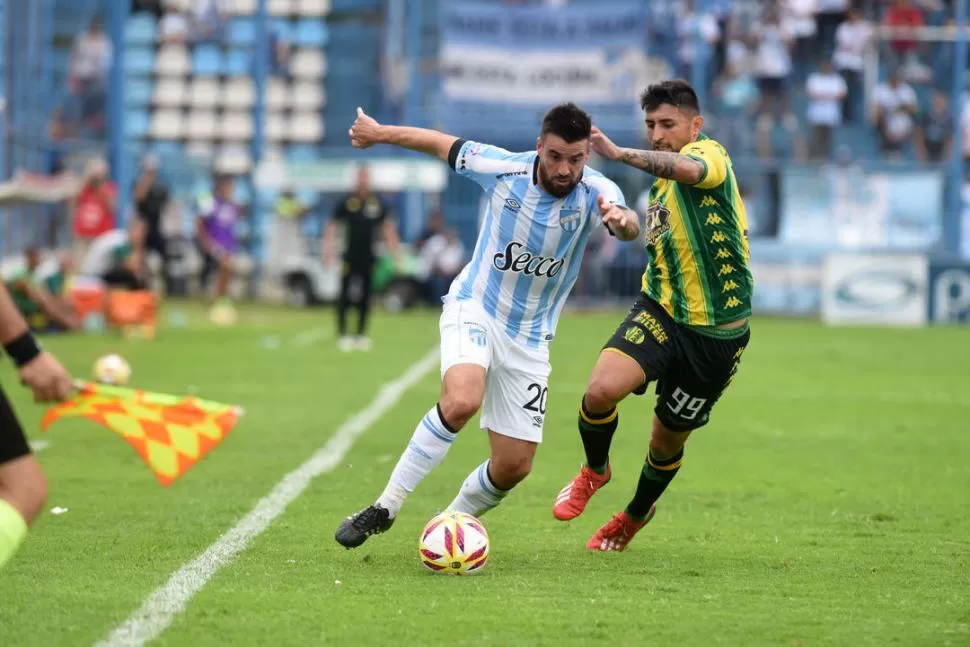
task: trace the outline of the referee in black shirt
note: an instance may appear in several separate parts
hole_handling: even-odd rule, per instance
[[[133,194],[137,215],[145,224],[145,251],[155,251],[161,258],[166,295],[172,295],[171,259],[162,230],[162,218],[169,203],[170,195],[168,187],[158,179],[158,159],[149,154],[142,162],[142,172],[135,184]]]
[[[358,350],[370,350],[370,341],[366,334],[367,318],[369,310],[373,272],[377,257],[378,231],[382,237],[389,250],[396,258],[399,253],[399,239],[396,227],[384,202],[371,192],[368,168],[358,167],[355,191],[338,202],[333,214],[324,231],[321,255],[324,264],[329,267],[334,264],[338,222],[344,229],[344,247],[341,272],[342,276],[340,292],[337,307],[338,329],[338,347],[343,351]],[[352,300],[357,304],[359,314],[356,337],[347,336],[347,311]]]

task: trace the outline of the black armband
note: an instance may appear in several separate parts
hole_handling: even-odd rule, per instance
[[[454,170],[458,170],[457,166],[459,153],[462,147],[467,141],[466,139],[460,138],[454,142],[449,151],[448,158],[448,165]]]
[[[4,349],[14,362],[17,367],[21,367],[35,359],[41,352],[41,348],[32,334],[28,330],[10,342],[4,345]]]

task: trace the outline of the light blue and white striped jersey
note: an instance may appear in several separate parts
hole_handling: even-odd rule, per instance
[[[559,317],[568,295],[578,276],[587,239],[596,226],[603,226],[597,204],[600,193],[610,202],[626,207],[623,194],[613,182],[594,169],[585,167],[581,182],[566,196],[558,199],[540,188],[537,177],[538,156],[536,151],[517,153],[477,142],[458,140],[449,155],[449,162],[458,174],[475,180],[486,192],[484,218],[472,258],[454,281],[444,301],[474,301],[483,305],[486,313],[503,325],[508,335],[517,342],[533,347],[546,344],[553,338]]]

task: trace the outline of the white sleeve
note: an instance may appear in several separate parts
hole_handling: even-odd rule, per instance
[[[449,154],[448,164],[455,170],[457,174],[474,180],[485,189],[493,188],[501,175],[508,173],[521,173],[526,174],[532,171],[525,162],[532,157],[532,153],[513,153],[499,147],[468,140],[459,139],[453,145]]]

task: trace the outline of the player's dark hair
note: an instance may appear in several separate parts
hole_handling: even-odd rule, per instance
[[[643,92],[640,97],[640,104],[642,109],[647,112],[655,110],[665,103],[683,110],[696,114],[700,112],[699,100],[696,93],[689,83],[680,79],[673,79],[650,85]]]
[[[591,117],[574,103],[570,102],[557,105],[549,110],[543,118],[541,132],[542,136],[551,133],[557,135],[567,143],[571,143],[590,138],[592,125]]]

